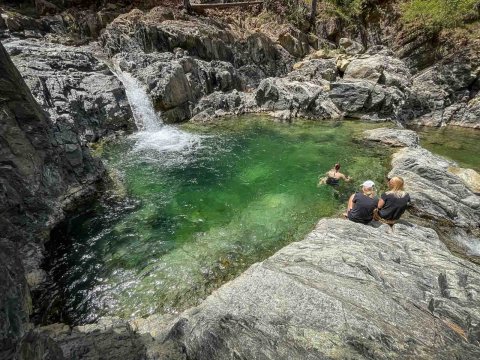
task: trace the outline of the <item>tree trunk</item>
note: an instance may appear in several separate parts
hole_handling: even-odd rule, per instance
[[[311,11],[310,21],[311,27],[315,27],[316,18],[317,10],[318,0],[312,0]]]

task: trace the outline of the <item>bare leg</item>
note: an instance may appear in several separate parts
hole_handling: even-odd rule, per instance
[[[350,211],[353,207],[353,199],[355,194],[352,194],[349,199],[348,202],[347,208],[347,212]]]
[[[348,217],[348,213],[353,207],[353,199],[355,194],[352,194],[349,199],[348,201],[347,208],[347,212],[343,214],[346,219]]]

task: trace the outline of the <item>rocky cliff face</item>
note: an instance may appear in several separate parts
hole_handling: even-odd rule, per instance
[[[22,54],[18,46],[10,49],[15,55],[45,51],[41,60],[35,63],[23,63],[27,81],[46,110],[50,112],[51,118],[35,100],[4,48],[0,46],[1,109],[0,116],[2,130],[0,137],[2,170],[0,176],[1,189],[0,196],[2,218],[0,231],[1,235],[1,277],[0,314],[2,326],[0,332],[0,355],[12,348],[15,339],[26,331],[31,307],[28,285],[34,287],[45,279],[45,273],[40,268],[44,242],[48,239],[49,229],[64,217],[64,211],[73,208],[74,204],[92,197],[105,176],[104,166],[91,156],[85,143],[118,129],[130,128],[131,114],[123,89],[106,67],[89,68],[92,64],[81,60],[89,57],[76,54],[77,58],[62,57],[62,61],[56,61],[57,53],[48,52],[48,48],[29,48]]]
[[[122,84],[104,63],[99,62],[92,54],[93,50],[87,47],[81,48],[76,48],[55,44],[51,44],[31,39],[6,42],[5,47],[32,93],[43,109],[49,113],[50,120],[55,126],[56,137],[64,139],[80,137],[82,143],[94,142],[106,136],[122,131],[129,132],[134,129],[131,110]]]

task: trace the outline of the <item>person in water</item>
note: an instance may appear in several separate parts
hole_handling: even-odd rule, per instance
[[[350,181],[351,179],[347,176],[339,172],[341,166],[337,162],[332,169],[327,172],[325,177],[321,178],[319,182],[319,185],[323,184],[327,184],[333,186],[337,186],[340,184],[340,180]]]
[[[350,220],[358,223],[367,224],[373,220],[373,213],[378,203],[379,199],[375,195],[375,191],[374,189],[375,185],[373,181],[367,179],[362,185],[362,192],[357,192],[351,195],[348,202],[346,217]]]
[[[378,202],[377,208],[374,212],[374,219],[388,224],[393,225],[402,216],[410,202],[410,197],[408,193],[404,191],[404,180],[400,177],[395,176],[388,180],[388,184],[389,190],[381,195],[381,197]]]

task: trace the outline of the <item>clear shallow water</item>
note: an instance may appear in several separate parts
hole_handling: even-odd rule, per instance
[[[456,161],[462,167],[471,168],[480,173],[480,130],[462,128],[458,127],[445,127],[441,128],[422,127],[413,129],[419,133],[421,146],[429,150],[446,158]]]
[[[137,134],[105,146],[102,154],[112,173],[116,174],[122,184],[116,191],[125,197],[119,201],[105,200],[56,230],[51,243],[50,271],[56,282],[40,302],[49,306],[49,319],[78,323],[94,321],[98,316],[143,316],[157,312],[174,312],[196,304],[224,282],[233,278],[250,265],[264,259],[289,242],[302,239],[320,218],[338,214],[345,207],[348,196],[367,178],[380,183],[387,171],[387,154],[384,149],[370,148],[357,141],[362,130],[382,126],[357,122],[280,124],[257,117],[224,121],[210,126],[188,125],[181,129],[172,127]],[[328,185],[317,187],[318,177],[339,161],[343,171],[355,179],[354,183],[343,185],[338,194]]]

